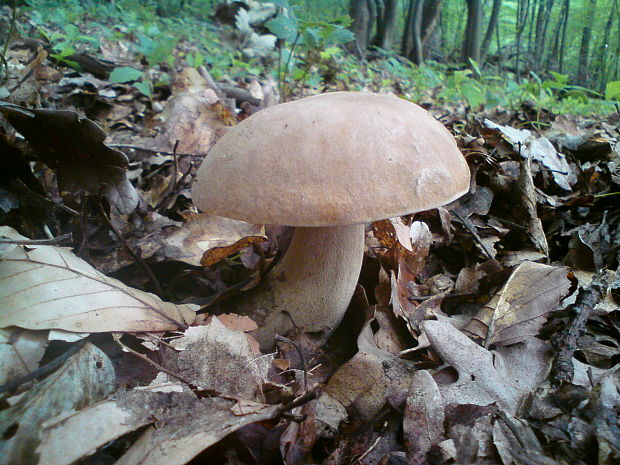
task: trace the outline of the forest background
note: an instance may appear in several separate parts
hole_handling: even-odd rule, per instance
[[[170,69],[179,53],[175,48],[180,40],[190,44],[181,55],[191,67],[206,64],[215,79],[274,76],[278,81],[282,100],[328,89],[373,90],[389,87],[415,101],[463,102],[472,110],[500,106],[508,108],[527,102],[534,107],[579,114],[608,114],[614,112],[620,95],[620,13],[618,0],[350,0],[277,0],[273,2],[218,2],[214,0],[179,0],[55,1],[30,0],[25,2],[33,11],[32,21],[53,47],[56,59],[61,60],[84,48],[95,48],[101,38],[127,38],[134,50],[151,69],[166,63]],[[157,87],[170,84],[164,65],[163,73],[116,70],[111,81],[132,82],[149,97]],[[222,25],[228,25],[233,32],[222,34]],[[89,34],[75,24],[88,24]]]

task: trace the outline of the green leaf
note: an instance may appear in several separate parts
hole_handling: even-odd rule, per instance
[[[478,108],[485,100],[484,94],[474,81],[465,82],[461,87],[461,93],[465,98],[472,109]]]
[[[138,80],[142,77],[143,73],[135,68],[129,67],[120,67],[114,69],[111,73],[109,78],[111,82],[120,83],[125,83]]]
[[[296,22],[290,18],[282,15],[272,19],[265,24],[271,33],[275,34],[278,39],[291,43],[297,38],[298,32],[298,26]]]
[[[608,100],[620,100],[620,81],[611,81],[606,84],[605,97]]]
[[[303,30],[302,36],[303,40],[302,43],[309,47],[318,47],[320,43],[320,37],[318,28],[309,27]]]
[[[355,37],[352,31],[349,30],[342,27],[339,27],[332,32],[326,41],[331,44],[342,44],[347,43],[353,41]]]
[[[152,83],[148,81],[135,82],[134,87],[140,91],[141,93],[150,98],[152,98],[152,94],[153,88]]]

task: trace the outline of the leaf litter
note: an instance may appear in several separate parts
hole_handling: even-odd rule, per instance
[[[275,353],[262,354],[250,334],[253,322],[234,316],[224,297],[253,287],[286,247],[288,231],[214,218],[195,211],[189,193],[196,166],[228,127],[274,100],[273,82],[216,82],[206,69],[183,68],[150,99],[129,83],[110,82],[105,63],[93,75],[60,67],[43,50],[10,48],[7,59],[15,69],[36,73],[40,80],[26,79],[0,108],[0,150],[6,170],[0,178],[0,213],[3,225],[0,241],[0,352],[4,403],[0,414],[2,463],[178,463],[502,463],[587,463],[594,455],[602,465],[620,460],[617,423],[620,347],[619,301],[620,214],[615,206],[620,185],[620,135],[617,118],[598,121],[541,112],[542,121],[533,120],[527,108],[467,113],[463,107],[432,109],[454,133],[473,173],[469,194],[446,207],[376,223],[368,228],[366,255],[358,289],[344,323],[324,349],[300,333],[279,340]],[[101,40],[101,53],[119,67],[131,63],[132,53],[120,42]],[[70,342],[72,333],[93,333],[80,342]],[[380,83],[369,83],[372,91],[392,91]]]

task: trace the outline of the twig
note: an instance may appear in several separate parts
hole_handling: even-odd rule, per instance
[[[551,381],[554,386],[558,386],[563,384],[572,382],[574,375],[573,354],[578,347],[578,343],[586,328],[586,323],[589,317],[591,309],[597,305],[601,298],[607,286],[604,271],[597,274],[587,288],[580,290],[575,302],[570,309],[574,318],[565,330],[554,336],[551,340],[552,345],[557,352],[552,364],[551,373]]]
[[[303,373],[304,392],[308,392],[307,376],[307,372],[304,358],[301,350],[299,346],[292,340],[282,336],[276,335],[274,340],[284,342],[289,344],[295,348],[300,358],[300,362]]]
[[[168,300],[171,300],[169,295],[163,289],[158,279],[157,279],[148,265],[131,247],[125,239],[120,231],[113,225],[104,208],[101,202],[98,202],[99,209],[106,223],[121,242],[125,248],[139,264],[148,277],[158,294],[164,297]]]
[[[58,357],[26,375],[15,380],[0,386],[0,393],[15,391],[19,386],[27,382],[34,380],[54,371],[58,368],[69,358],[76,353],[85,345],[86,341],[85,338],[75,344],[69,349]]]
[[[147,357],[147,356],[138,352],[122,343],[117,335],[114,335],[114,340],[121,348],[138,357],[150,364],[159,370],[177,379],[188,386],[193,390],[200,389],[192,383],[192,381],[168,369]]]
[[[287,414],[291,410],[308,402],[316,398],[317,398],[317,394],[316,390],[306,392],[301,396],[295,399],[289,403],[284,405],[279,408],[276,412],[275,418],[280,417]]]
[[[4,243],[20,245],[28,246],[33,245],[52,245],[68,240],[72,239],[72,233],[67,233],[52,239],[46,239],[24,240],[0,239],[0,243]]]
[[[475,229],[475,225],[468,219],[462,217],[454,210],[449,210],[453,215],[457,217],[470,232],[473,236],[475,240],[480,246],[484,252],[490,259],[494,259],[494,255],[482,241],[482,240]]]
[[[173,148],[173,172],[170,181],[157,205],[154,207],[157,212],[166,202],[169,196],[173,193],[175,188],[177,184],[178,168],[178,160],[176,151],[180,142],[177,139]]]

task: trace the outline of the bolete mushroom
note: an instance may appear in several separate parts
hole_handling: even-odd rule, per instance
[[[260,325],[256,335],[263,348],[271,346],[276,333],[282,334],[295,325],[307,332],[317,333],[321,342],[335,329],[343,317],[354,291],[360,270],[364,251],[365,223],[438,207],[457,199],[468,190],[470,176],[468,166],[449,132],[424,109],[408,101],[388,95],[352,92],[339,92],[313,96],[267,108],[253,115],[230,130],[211,150],[198,170],[192,193],[194,204],[205,212],[258,224],[276,224],[296,227],[287,253],[257,287],[239,299],[235,311],[252,315]]]

